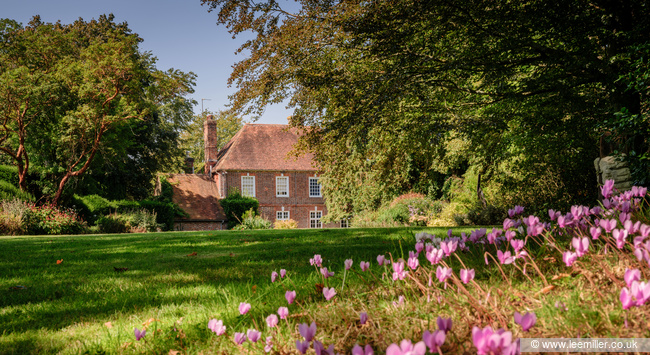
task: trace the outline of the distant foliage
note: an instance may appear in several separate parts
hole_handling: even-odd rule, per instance
[[[128,211],[120,213],[113,213],[109,215],[100,217],[97,221],[97,225],[101,233],[125,233],[129,232],[134,233],[143,233],[160,231],[162,226],[156,222],[156,213],[143,209],[137,209]]]
[[[233,230],[247,230],[264,229],[268,229],[272,228],[272,223],[268,220],[258,215],[256,215],[255,211],[251,208],[243,214],[242,218],[241,223],[233,228]]]
[[[277,221],[273,224],[273,228],[276,229],[298,229],[298,222],[292,219],[287,219],[289,220],[281,220]]]
[[[74,207],[91,223],[96,223],[100,217],[109,215],[113,213],[129,213],[134,210],[139,210],[143,209],[156,216],[156,225],[162,225],[161,228],[165,230],[173,230],[173,223],[176,216],[182,217],[187,215],[177,205],[172,202],[167,202],[156,200],[150,200],[134,201],[124,200],[110,201],[100,196],[96,195],[80,196],[74,195]]]
[[[220,203],[228,220],[228,227],[232,228],[241,222],[243,222],[243,217],[246,212],[252,209],[255,214],[258,214],[259,202],[256,198],[242,196],[238,189],[231,189],[226,198],[221,200]]]
[[[87,231],[87,224],[79,218],[74,210],[62,208],[58,208],[49,205],[41,206],[36,206],[32,203],[26,202],[15,199],[2,201],[0,216],[0,230],[3,234],[22,235],[49,235],[72,234],[80,234]]]

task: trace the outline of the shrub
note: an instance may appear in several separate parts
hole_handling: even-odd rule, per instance
[[[287,219],[289,220],[280,220],[275,222],[273,226],[274,229],[297,229],[298,225],[297,221],[296,221],[292,219]]]
[[[98,226],[101,233],[125,233],[129,232],[129,226],[127,222],[115,214],[106,216],[102,216],[97,219],[96,224]]]
[[[241,223],[233,228],[235,230],[241,230],[264,229],[269,229],[272,227],[272,223],[268,220],[267,220],[260,216],[256,215],[255,211],[251,208],[243,214]]]
[[[0,200],[11,200],[16,199],[24,201],[33,201],[34,197],[29,193],[21,190],[17,187],[9,182],[4,180],[0,180]]]
[[[29,208],[29,212],[23,216],[22,225],[22,230],[23,234],[40,235],[80,234],[85,232],[87,228],[87,224],[80,219],[74,210],[65,208],[59,208],[50,205],[38,206],[31,204],[26,204]]]
[[[161,230],[161,225],[156,222],[156,213],[143,209],[134,209],[132,210],[128,210],[121,213],[115,213],[105,216],[100,217],[97,221],[97,225],[101,233],[127,233],[125,232],[138,233],[153,232]]]
[[[23,225],[24,221],[28,220],[31,210],[29,206],[19,199],[14,199],[12,200],[3,200],[1,204],[2,210],[0,214],[0,232],[5,235],[19,235],[24,234]]]
[[[228,220],[228,227],[232,228],[243,220],[243,214],[252,209],[256,214],[258,213],[259,203],[256,198],[242,196],[238,189],[231,189],[228,194],[227,197],[221,200],[220,203]]]
[[[432,214],[429,218],[427,225],[430,226],[454,226],[467,224],[464,222],[464,218],[466,211],[465,205],[455,202],[451,202],[449,203],[441,203],[442,207],[440,213]]]

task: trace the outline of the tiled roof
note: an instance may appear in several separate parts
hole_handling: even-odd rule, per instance
[[[172,200],[177,204],[189,215],[188,219],[195,220],[226,220],[224,212],[218,201],[218,192],[216,183],[206,175],[192,174],[170,174],[167,179],[173,187],[173,195]]]
[[[276,124],[245,124],[243,128],[233,137],[219,153],[214,171],[236,170],[279,171],[318,171],[312,164],[313,155],[308,153],[297,157],[289,155],[298,140],[297,130],[286,125]]]

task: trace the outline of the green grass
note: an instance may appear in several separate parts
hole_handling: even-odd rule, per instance
[[[317,296],[311,283],[318,281],[308,259],[315,254],[322,254],[327,266],[339,273],[346,258],[354,258],[356,267],[361,259],[374,262],[378,254],[400,251],[400,239],[412,244],[414,229],[395,228],[390,229],[300,230],[131,234],[115,235],[0,237],[0,353],[36,353],[119,352],[142,348],[123,345],[134,341],[133,330],[151,318],[159,320],[152,325],[168,331],[180,318],[186,338],[170,339],[153,347],[162,352],[164,347],[209,350],[214,346],[214,340],[206,326],[210,318],[223,319],[230,335],[252,326],[250,317],[241,317],[237,310],[238,303],[246,301],[254,305],[250,313],[260,327],[265,326],[264,318],[286,303],[281,283],[270,284],[270,275],[273,270],[287,269],[295,287],[284,280],[286,287],[298,290],[297,302],[306,302],[306,295]],[[115,272],[114,267],[129,269],[123,272]],[[355,277],[348,277],[347,283],[354,282]],[[111,321],[111,328],[104,326]]]
[[[404,339],[421,340],[423,330],[435,331],[437,316],[453,317],[454,327],[441,351],[448,354],[473,351],[471,333],[473,326],[503,328],[513,332],[513,337],[650,337],[648,306],[623,310],[618,299],[625,268],[639,267],[630,255],[599,249],[569,268],[564,265],[559,250],[567,249],[568,240],[554,240],[560,249],[528,242],[528,251],[551,287],[546,286],[530,262],[525,275],[512,265],[485,265],[484,252],[496,254],[494,246],[473,245],[469,252],[459,253],[464,266],[476,269],[476,284],[466,285],[467,294],[451,282],[446,289],[437,282],[434,267],[421,255],[419,268],[403,281],[392,281],[392,267],[378,267],[376,260],[378,254],[406,259],[414,244],[414,233],[423,230],[442,236],[446,236],[446,228],[391,228],[385,229],[285,230],[66,236],[0,237],[0,354],[60,353],[64,354],[167,353],[207,354],[262,353],[263,339],[273,336],[275,354],[296,354],[297,324],[316,322],[318,326],[316,338],[327,345],[333,344],[338,352],[349,354],[355,344],[370,344],[377,354],[383,354],[389,345]],[[265,318],[287,304],[284,295],[287,290],[297,290],[296,303],[288,305],[290,316],[275,329],[268,329]],[[514,312],[536,312],[539,321],[527,334],[511,319]],[[262,330],[262,342],[235,346],[232,335],[251,328]],[[308,261],[314,254],[322,255],[325,267],[337,274],[326,281]],[[217,336],[206,327],[211,318],[221,319],[227,327],[227,335]],[[318,288],[335,287],[338,295],[327,302]],[[288,277],[271,284],[270,272],[288,269]],[[462,261],[452,256],[445,260],[457,277]],[[242,317],[237,310],[241,301],[252,304],[251,312]],[[147,336],[141,341],[135,341],[133,330],[147,328]],[[371,261],[371,271],[359,272],[359,261]],[[359,314],[362,310],[370,315],[367,325],[359,325]],[[344,259],[354,259],[353,270],[344,273]],[[555,307],[557,301],[565,302],[567,309]],[[455,235],[471,229],[454,228]],[[395,306],[401,295],[405,304]],[[129,268],[121,273],[113,268]],[[427,286],[430,276],[434,282]]]

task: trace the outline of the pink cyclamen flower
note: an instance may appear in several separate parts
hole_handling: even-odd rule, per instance
[[[368,314],[365,312],[361,312],[359,318],[360,316],[360,324],[363,325],[367,322],[368,318]]]
[[[415,244],[415,248],[418,254],[422,252],[424,249],[424,242],[421,240]]]
[[[356,344],[352,350],[352,355],[374,355],[374,352],[371,346],[368,343],[363,349],[360,345]]]
[[[270,314],[266,319],[266,320],[268,327],[272,328],[277,326],[278,322],[279,321],[277,316],[274,314]]]
[[[441,242],[440,244],[440,248],[442,249],[446,256],[450,256],[456,250],[458,245],[458,241],[457,240],[454,240],[446,242]]]
[[[514,312],[514,317],[515,323],[520,324],[524,332],[526,332],[535,325],[537,319],[535,313],[531,312],[523,315],[518,312]]]
[[[436,276],[441,283],[446,281],[446,280],[452,276],[452,270],[451,268],[438,266],[437,270],[436,271]]]
[[[623,229],[619,230],[620,229],[613,229],[612,234],[615,239],[617,248],[622,249],[625,245],[628,234],[627,230]]]
[[[607,199],[611,197],[614,187],[615,180],[607,180],[603,186],[601,188],[601,193],[604,198]]]
[[[309,348],[310,344],[310,342],[308,341],[301,342],[300,340],[296,340],[296,345],[297,349],[301,354],[305,354]]]
[[[497,256],[501,264],[505,264],[504,265],[513,263],[515,259],[511,254],[510,251],[506,251],[505,253],[500,250],[497,251]]]
[[[437,324],[438,328],[446,333],[449,332],[452,328],[453,323],[452,322],[452,318],[443,318],[439,316],[437,319]]]
[[[590,227],[590,233],[592,237],[593,240],[598,240],[602,233],[602,229],[599,227]]]
[[[346,259],[344,263],[345,269],[345,270],[349,270],[351,269],[353,264],[353,260],[351,259]]]
[[[264,350],[267,353],[271,352],[271,351],[273,348],[273,342],[272,344],[273,337],[271,336],[269,336],[266,338]]]
[[[319,269],[324,278],[326,279],[333,276],[334,274],[334,272],[329,272],[327,268],[328,267],[324,267]]]
[[[278,273],[275,271],[273,271],[271,275],[271,279],[272,283],[275,282],[278,276]]]
[[[563,261],[566,265],[568,267],[572,266],[575,261],[576,261],[578,256],[577,255],[575,252],[565,251],[563,254]]]
[[[136,341],[140,341],[146,334],[146,330],[140,330],[137,328],[134,329],[134,333],[136,340]]]
[[[512,342],[512,333],[503,329],[499,329],[495,333],[489,325],[483,329],[474,326],[472,332],[472,339],[479,355],[496,354],[508,353],[507,351],[511,348]]]
[[[364,270],[364,272],[368,270],[370,265],[370,262],[366,262],[362,261],[360,263],[360,267],[363,272]]]
[[[298,328],[301,335],[308,342],[309,342],[314,338],[317,328],[315,322],[312,322],[310,326],[305,323],[300,324]]]
[[[639,281],[641,276],[641,274],[640,270],[636,269],[627,269],[624,275],[624,279],[628,287],[632,287],[631,286],[634,281]]]
[[[331,300],[336,294],[334,287],[330,288],[325,287],[322,292],[327,301]]]
[[[281,269],[280,272],[280,277],[283,278],[286,276],[287,270],[285,269]]]
[[[404,303],[405,299],[403,295],[401,295],[398,297],[398,301],[393,301],[392,303],[395,308],[397,308],[401,307]]]
[[[587,253],[589,245],[589,239],[586,237],[581,238],[575,237],[572,240],[572,245],[575,249],[578,257],[581,257]]]
[[[282,319],[286,319],[288,315],[289,312],[287,307],[279,307],[277,312],[281,320]]]
[[[442,260],[444,253],[442,249],[439,249],[433,248],[425,254],[425,255],[428,261],[429,260],[432,265],[437,264]]]
[[[234,340],[237,345],[239,345],[243,344],[246,340],[246,336],[244,333],[236,332],[234,335]]]
[[[413,345],[409,339],[405,339],[401,341],[399,346],[394,343],[389,346],[386,352],[386,355],[424,355],[427,349],[425,343],[421,341]]]
[[[636,304],[633,299],[631,294],[628,288],[626,287],[625,287],[621,289],[620,296],[619,298],[622,304],[623,309],[628,309]]]
[[[474,279],[475,275],[475,270],[473,269],[461,269],[460,272],[460,277],[461,281],[465,284],[469,283],[470,281]]]
[[[519,239],[514,239],[510,240],[510,243],[516,253],[521,250],[524,246],[524,241]]]
[[[250,341],[254,343],[255,343],[260,339],[261,333],[255,329],[248,329],[247,332],[247,336]]]
[[[393,263],[393,271],[394,269],[393,276],[393,280],[395,281],[399,279],[399,280],[403,280],[406,276],[407,275],[407,271],[405,271],[405,266],[403,260],[399,262]]]
[[[413,270],[416,270],[419,266],[419,260],[417,256],[411,256],[413,257],[409,257],[407,264],[409,265],[407,266]]]
[[[514,221],[508,218],[506,218],[503,222],[503,230],[506,231],[511,228],[514,227]]]
[[[292,304],[294,301],[296,297],[296,292],[295,290],[293,291],[286,291],[285,293],[285,297],[288,303],[288,304]]]
[[[437,330],[431,333],[427,329],[423,334],[423,341],[428,348],[431,353],[438,353],[440,346],[444,344],[446,337],[446,333],[441,330]]]
[[[251,308],[251,306],[249,303],[241,302],[239,306],[239,311],[241,315],[245,315]]]
[[[224,326],[222,320],[211,319],[208,323],[208,328],[215,333],[217,334],[215,335],[220,335],[224,334],[226,330],[226,326]]]
[[[605,219],[601,219],[599,222],[600,227],[602,227],[608,233],[612,232],[613,229],[616,228],[617,224],[618,223],[616,219],[611,219],[609,220]]]
[[[321,255],[317,254],[312,258],[310,260],[310,264],[313,266],[321,267],[322,265],[322,259]]]
[[[325,350],[324,344],[317,340],[314,340],[313,343],[313,348],[316,355],[323,355]]]

